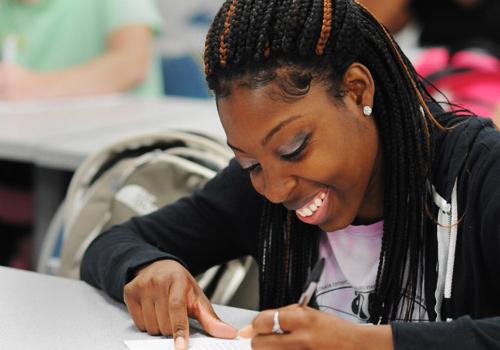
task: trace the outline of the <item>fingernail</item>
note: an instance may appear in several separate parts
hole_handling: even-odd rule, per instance
[[[186,343],[183,337],[177,337],[175,340],[175,346],[176,350],[185,350],[186,348]]]

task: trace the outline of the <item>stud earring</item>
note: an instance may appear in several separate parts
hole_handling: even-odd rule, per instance
[[[367,117],[371,116],[372,112],[372,108],[369,106],[364,106],[363,109],[363,114]]]

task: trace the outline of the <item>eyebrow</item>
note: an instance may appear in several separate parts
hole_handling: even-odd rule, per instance
[[[294,115],[289,118],[282,121],[270,130],[266,135],[261,141],[261,143],[263,146],[267,144],[275,134],[287,125],[296,120],[303,117],[302,115]]]
[[[261,144],[264,146],[269,142],[274,135],[284,127],[294,121],[298,119],[304,117],[301,115],[294,115],[282,121],[270,130],[264,137],[261,141]],[[245,152],[227,142],[227,145],[232,149],[240,152],[245,153]]]

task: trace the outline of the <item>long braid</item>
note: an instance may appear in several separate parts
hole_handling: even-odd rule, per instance
[[[421,179],[427,175],[423,173],[416,177],[416,169],[420,170],[428,168],[425,161],[417,165],[411,162],[412,159],[423,159],[420,144],[421,137],[414,131],[418,131],[419,127],[414,121],[420,118],[399,118],[398,123],[389,126],[396,138],[396,148],[392,147],[389,152],[384,152],[385,156],[397,155],[394,160],[386,159],[387,166],[391,163],[400,165],[391,169],[398,169],[397,181],[400,193],[404,193],[404,188],[409,189],[406,197],[396,199],[392,196],[386,198],[384,235],[381,261],[385,261],[379,265],[378,293],[381,300],[396,300],[402,294],[399,286],[403,282],[407,265],[410,278],[404,289],[405,293],[411,299],[415,297],[416,289],[419,284],[416,278],[419,276],[419,265],[422,260],[422,235],[417,232],[412,232],[420,220],[417,214],[423,212],[422,201],[417,198],[423,187]],[[407,106],[413,116],[418,114],[418,109],[407,95],[398,96],[395,91],[390,91],[389,98],[395,101],[401,101],[402,106]],[[403,268],[400,269],[399,274],[382,274],[382,268],[391,261],[401,261]],[[396,319],[397,305],[393,304],[390,310],[381,311],[386,316],[381,319],[384,323],[388,317]],[[398,81],[398,85],[407,83],[404,75],[397,72],[396,76],[391,76],[391,80]],[[413,304],[410,304],[404,318],[410,319],[413,309]],[[395,239],[404,242],[408,242],[408,246],[404,251],[400,244],[394,244]],[[390,67],[383,69],[377,67],[371,71],[377,72],[390,70]],[[394,186],[394,179],[387,179],[386,186]],[[394,110],[389,112],[393,115],[400,115],[401,111]],[[397,232],[398,237],[392,237],[391,232]],[[402,223],[398,217],[408,218]],[[375,115],[379,116],[384,114],[377,111]],[[416,153],[416,157],[407,157]],[[389,225],[398,225],[391,229]],[[380,130],[386,126],[379,125]],[[399,254],[392,258],[391,254]],[[392,220],[389,213],[393,214]],[[410,159],[406,161],[405,156]]]
[[[439,127],[427,105],[428,95],[408,60],[387,32],[366,9],[351,0],[227,0],[215,19],[207,36],[205,60],[208,83],[219,98],[230,93],[230,82],[235,79],[243,79],[250,86],[260,86],[265,82],[283,78],[276,73],[278,67],[289,68],[280,87],[290,85],[293,91],[308,91],[296,85],[306,77],[319,78],[329,83],[332,91],[337,90],[344,72],[351,63],[360,62],[370,70],[376,86],[374,100],[373,113],[377,126],[384,163],[384,228],[374,297],[370,301],[371,321],[385,323],[392,319],[412,319],[415,299],[422,286],[422,279],[425,243],[430,232],[424,212],[430,196],[425,189],[431,178],[432,152],[430,138],[431,127]],[[281,206],[268,203],[262,215],[260,231],[260,308],[273,307],[293,302],[300,293],[308,272],[318,255],[318,229],[303,223]]]

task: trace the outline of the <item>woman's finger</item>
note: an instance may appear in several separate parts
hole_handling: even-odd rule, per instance
[[[308,307],[301,307],[295,304],[279,309],[272,309],[263,311],[256,316],[252,323],[254,331],[259,334],[272,334],[275,321],[275,313],[278,312],[277,318],[276,320],[281,329],[285,332],[290,332],[304,324],[306,318],[306,314],[310,308]]]
[[[141,331],[145,331],[146,329],[145,324],[143,318],[142,309],[139,303],[132,299],[129,299],[125,298],[125,302],[127,306],[129,313],[131,316],[136,327]]]
[[[172,284],[169,292],[168,305],[168,310],[170,318],[170,323],[176,349],[179,350],[187,349],[189,337],[189,328],[187,306],[186,299],[187,301],[188,286],[185,280],[180,279],[173,284]]]
[[[237,330],[233,327],[225,323],[217,316],[208,299],[202,297],[198,301],[198,306],[195,311],[194,315],[201,325],[206,332],[215,337],[227,339],[231,339],[235,338],[237,334]]]
[[[172,335],[172,331],[171,326],[169,315],[168,304],[167,296],[166,295],[162,298],[161,298],[155,302],[155,309],[157,320],[158,326],[161,334],[165,336]]]
[[[141,304],[143,317],[147,333],[151,335],[156,335],[160,334],[159,327],[157,321],[157,319],[155,307],[154,303],[150,300],[146,300],[148,301],[145,301]]]

